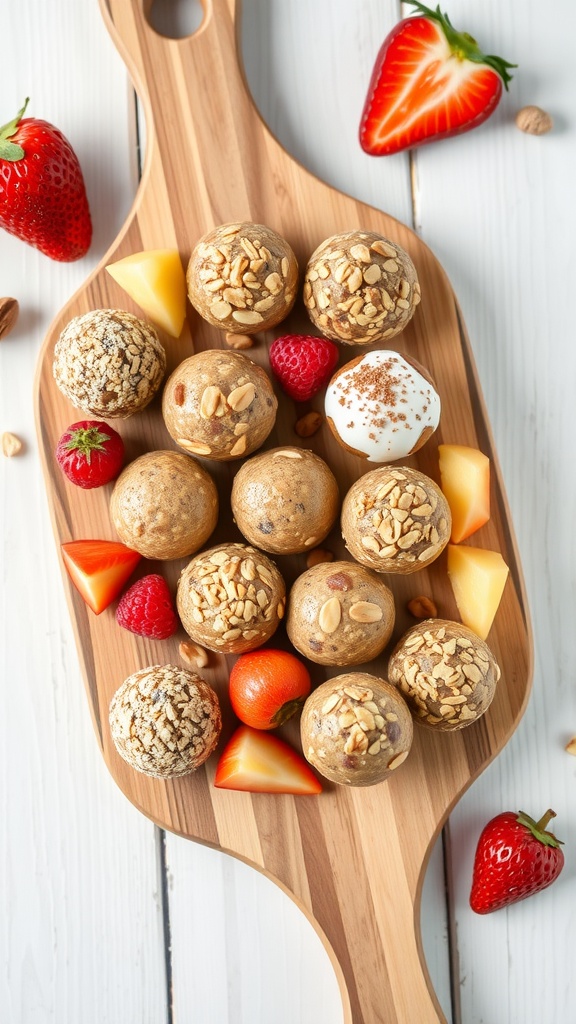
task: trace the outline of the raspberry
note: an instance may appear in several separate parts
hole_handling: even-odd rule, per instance
[[[339,351],[335,343],[324,338],[304,335],[286,335],[276,339],[270,347],[269,357],[271,369],[284,391],[297,402],[305,402],[312,398],[327,384],[338,361]]]
[[[133,633],[152,639],[166,639],[175,633],[179,625],[168,586],[162,576],[155,574],[148,574],[132,585],[121,598],[116,611],[116,618],[119,625]]]

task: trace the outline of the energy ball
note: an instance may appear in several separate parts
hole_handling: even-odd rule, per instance
[[[325,413],[331,431],[344,448],[370,462],[389,463],[409,456],[421,448],[437,428],[441,412],[440,398],[426,369],[414,361],[390,350],[376,350],[357,357],[338,370],[328,385],[325,396]]]
[[[451,530],[451,513],[446,498],[436,483],[422,472],[406,467],[382,467],[363,475],[353,484],[344,498],[341,517],[342,534],[347,548],[357,561],[379,572],[406,574],[420,570],[434,561],[448,544]]]
[[[267,438],[275,423],[277,404],[270,379],[263,369],[241,353],[221,350],[208,350],[187,358],[174,370],[166,383],[163,394],[162,409],[165,424],[173,440],[186,451],[192,454],[219,461],[228,461],[243,458],[259,448]]]
[[[393,651],[388,668],[388,679],[401,691],[417,721],[426,726],[443,731],[453,731],[466,727],[479,719],[487,710],[493,698],[500,675],[500,669],[490,649],[474,632],[462,624],[442,619],[428,619],[411,628],[402,638]]]
[[[158,391],[166,370],[166,354],[154,327],[126,311],[111,309],[97,309],[72,319],[62,331],[54,349],[53,374],[57,386],[74,407],[92,415],[110,418],[125,418],[145,408]]]
[[[393,594],[377,574],[353,562],[340,561],[315,565],[297,578],[290,592],[286,628],[291,643],[303,656],[316,663],[333,666],[347,666],[366,662],[378,656],[389,641],[396,620]]]
[[[397,690],[386,681],[364,672],[350,672],[335,677],[318,686],[305,702],[301,718],[301,738],[304,755],[318,772],[334,783],[353,786],[369,786],[382,782],[407,759],[413,739],[413,722],[409,709]]]
[[[335,477],[325,462],[313,452],[293,447],[273,449],[247,460],[236,475],[231,492],[231,506],[237,526],[250,543],[266,551],[281,554],[299,553],[314,547],[327,536],[337,516],[339,507],[339,492]]]
[[[258,648],[273,635],[284,615],[286,594],[284,581],[274,562],[262,553],[244,544],[229,543],[214,547],[194,557],[181,574],[177,590],[177,609],[185,630],[193,641],[213,651],[230,654],[238,654]]]
[[[115,483],[110,502],[110,514],[112,522],[123,543],[148,558],[164,560],[184,557],[196,551],[204,544],[215,528],[218,517],[218,495],[215,483],[207,471],[187,455],[168,450],[149,452],[136,459],[125,468]]]
[[[399,245],[373,232],[355,231],[333,236],[322,243],[311,256],[305,271],[303,301],[312,322],[322,334],[333,340],[351,345],[365,345],[391,338],[401,332],[409,322],[421,297],[420,287],[414,265],[410,257]]]
[[[153,665],[145,668],[128,677],[113,696],[109,711],[109,720],[112,738],[118,754],[134,769],[152,777],[168,779],[186,775],[201,766],[216,748],[221,730],[221,713],[218,698],[214,690],[195,672],[173,665]]]
[[[299,271],[296,258],[288,242],[273,230],[263,225],[245,222],[222,225],[207,233],[193,249],[187,269],[187,287],[190,301],[200,315],[211,324],[228,332],[245,334],[269,329],[285,318],[292,308],[296,295]]]

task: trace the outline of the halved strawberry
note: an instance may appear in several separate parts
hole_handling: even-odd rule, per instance
[[[360,142],[363,149],[371,155],[388,155],[470,130],[485,121],[499,104],[503,84],[507,90],[511,78],[508,69],[516,66],[499,57],[482,53],[476,42],[469,34],[456,31],[439,6],[433,11],[416,0],[407,0],[418,10],[416,15],[399,22],[386,38],[377,56],[360,124]]]
[[[322,790],[322,786],[303,758],[284,741],[274,735],[246,726],[240,726],[232,736],[221,755],[217,766],[214,784],[217,788],[262,793],[289,793],[299,795],[319,794]]]
[[[61,549],[65,567],[73,583],[89,607],[98,615],[119,595],[141,558],[140,554],[130,549],[121,543],[102,540],[78,540],[62,544]]]

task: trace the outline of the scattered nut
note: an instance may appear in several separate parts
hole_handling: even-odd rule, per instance
[[[407,609],[412,616],[418,619],[436,618],[438,614],[436,605],[432,599],[422,595],[413,598],[407,602]]]
[[[515,123],[520,130],[528,134],[535,135],[540,135],[548,133],[553,128],[553,120],[551,116],[541,108],[535,105],[527,105],[516,113]]]
[[[19,313],[19,304],[16,299],[9,297],[4,297],[0,299],[0,339],[7,337],[14,327],[17,321]]]
[[[207,651],[201,646],[188,641],[182,641],[179,645],[179,654],[184,661],[195,666],[200,669],[207,666],[209,660]]]
[[[576,736],[574,736],[568,743],[565,748],[568,753],[576,756]]]
[[[297,435],[304,438],[313,436],[321,427],[323,420],[322,416],[318,412],[312,411],[299,418],[297,421],[294,428]]]
[[[311,568],[315,565],[332,562],[334,559],[334,554],[329,550],[318,547],[310,551],[307,556],[306,561],[307,568]]]
[[[14,434],[10,432],[3,432],[1,439],[1,445],[4,456],[8,457],[12,457],[17,455],[21,452],[23,445],[22,441]]]
[[[226,332],[225,337],[226,344],[230,347],[237,350],[244,350],[253,347],[254,342],[252,337],[246,334],[235,334],[230,332]]]

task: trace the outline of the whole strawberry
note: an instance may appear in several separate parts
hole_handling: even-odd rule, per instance
[[[537,823],[523,812],[503,812],[487,823],[480,836],[475,856],[470,902],[472,910],[479,914],[486,914],[522,900],[547,887],[559,876],[564,864],[564,855],[560,848],[561,842],[545,828],[556,813],[549,809]]]
[[[113,480],[119,473],[124,461],[124,444],[119,434],[102,421],[88,420],[77,422],[69,426],[59,440],[56,450],[56,456],[59,466],[70,481],[81,488],[88,489],[99,487]]]
[[[121,598],[116,611],[116,618],[119,625],[137,635],[159,640],[166,639],[175,633],[179,625],[168,586],[163,577],[157,574],[148,574],[132,585]]]
[[[304,402],[310,400],[327,384],[338,361],[339,351],[335,343],[324,338],[305,335],[286,335],[276,339],[270,347],[269,356],[271,369],[284,391],[297,402]]]
[[[75,261],[85,255],[91,243],[92,225],[82,172],[77,158],[69,142],[57,128],[45,121],[32,118],[23,118],[28,102],[28,98],[15,118],[0,129],[0,227],[38,249],[53,260],[67,262]]]

